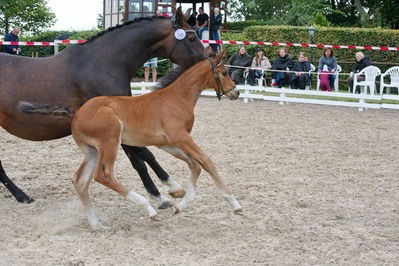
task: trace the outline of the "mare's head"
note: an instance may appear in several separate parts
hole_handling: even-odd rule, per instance
[[[162,49],[165,57],[171,59],[171,61],[183,67],[183,68],[187,68],[204,59],[205,57],[204,51],[204,47],[201,42],[196,33],[186,22],[189,16],[191,9],[190,9],[183,15],[181,7],[179,7],[176,12],[176,13],[171,19],[173,28],[165,39],[161,43]]]
[[[239,92],[235,84],[229,75],[228,71],[225,67],[224,64],[227,57],[227,53],[225,49],[217,55],[212,54],[212,50],[209,46],[206,51],[211,55],[207,58],[210,64],[211,68],[209,76],[208,84],[209,88],[213,88],[216,92],[219,101],[224,94],[227,97],[231,100],[236,100],[239,96]]]

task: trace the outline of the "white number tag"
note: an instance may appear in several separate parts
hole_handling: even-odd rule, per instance
[[[186,32],[184,30],[180,29],[176,30],[175,34],[175,38],[178,40],[183,40],[186,36]]]

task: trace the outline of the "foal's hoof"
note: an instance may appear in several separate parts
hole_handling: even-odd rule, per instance
[[[151,220],[156,221],[160,221],[161,220],[159,216],[158,215],[154,215],[149,217],[150,219]]]
[[[240,207],[239,209],[234,210],[234,214],[237,215],[245,216],[244,215],[243,211]]]
[[[92,230],[97,231],[104,231],[112,229],[110,228],[112,227],[104,226],[104,225],[100,223],[96,223],[96,224],[91,225]]]
[[[158,209],[166,209],[170,208],[174,206],[173,203],[172,203],[168,201],[163,201],[165,202],[161,202],[161,203],[158,207]]]
[[[23,196],[25,197],[18,198],[17,201],[22,203],[26,203],[29,204],[35,201],[34,199],[28,196]]]
[[[180,213],[180,211],[176,206],[174,209],[174,214],[172,215],[176,215]]]
[[[183,198],[185,194],[186,193],[184,189],[181,189],[171,192],[168,193],[174,198]]]

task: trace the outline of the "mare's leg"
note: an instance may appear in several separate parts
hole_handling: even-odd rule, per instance
[[[0,180],[5,186],[19,202],[27,203],[31,203],[35,200],[33,199],[27,195],[13,183],[10,179],[6,174],[5,171],[2,166],[1,161],[0,162]]]
[[[160,180],[165,184],[169,186],[169,193],[173,198],[183,197],[185,192],[180,185],[173,180],[163,169],[156,160],[153,154],[147,148],[143,147],[139,147],[129,146],[122,144],[123,149],[127,155],[136,171],[138,172],[141,179],[148,193],[158,199],[159,204],[160,208],[167,208],[172,206],[170,203],[163,199],[159,192],[148,173],[147,168],[144,162],[147,162],[148,164],[154,171]]]
[[[242,214],[242,210],[240,205],[233,195],[230,189],[226,185],[220,177],[217,171],[215,166],[212,161],[196,144],[189,135],[187,135],[179,141],[173,144],[174,146],[183,152],[186,156],[190,158],[199,164],[203,169],[209,173],[219,190],[223,197],[230,203],[234,210],[234,214]],[[183,198],[182,202],[177,204],[177,212],[186,206],[183,206],[189,201],[190,193],[186,193],[188,194]],[[195,187],[195,184],[192,185]]]

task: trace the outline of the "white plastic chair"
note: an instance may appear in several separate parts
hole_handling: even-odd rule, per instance
[[[381,74],[381,70],[377,67],[373,66],[368,66],[358,73],[354,74],[353,94],[355,94],[357,86],[361,86],[361,93],[367,93],[367,87],[369,88],[371,96],[372,95],[374,95],[375,87],[375,81],[377,76]],[[364,75],[366,80],[362,81],[358,81],[358,76],[361,76],[359,75]]]
[[[335,75],[334,86],[335,92],[338,92],[339,86],[339,74],[342,70],[341,66],[339,65],[337,65],[337,69],[335,73],[332,75]],[[320,90],[320,84],[319,73],[318,71],[317,78],[317,90]]]
[[[395,66],[388,69],[385,73],[381,74],[380,83],[380,93],[382,97],[383,92],[385,87],[389,87],[387,89],[387,94],[391,93],[390,92],[390,87],[396,87],[398,90],[398,94],[399,92],[399,66]],[[384,78],[386,76],[388,76],[389,74],[391,82],[389,83],[385,83]]]
[[[315,72],[316,69],[314,65],[312,64],[310,64],[309,76],[310,80],[310,84],[305,87],[306,90],[310,90],[311,88],[311,82],[312,76],[312,72]]]
[[[259,87],[260,86],[266,85],[265,72],[266,74],[265,70],[261,70],[261,77],[259,78],[255,78],[255,82],[256,80]],[[245,72],[244,70],[243,76],[244,74],[245,83],[243,84],[247,85],[247,79],[249,72]]]

